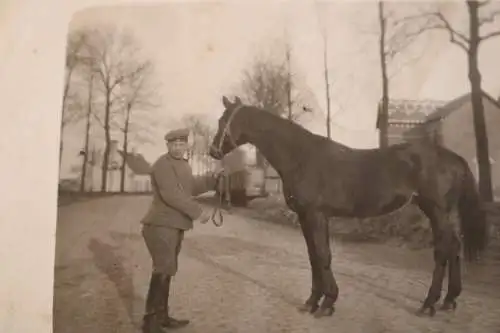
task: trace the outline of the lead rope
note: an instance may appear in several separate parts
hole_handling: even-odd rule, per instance
[[[228,208],[226,212],[230,213],[231,201],[229,181],[229,175],[224,175],[223,170],[216,176],[215,185],[215,189],[217,194],[217,188],[219,187],[221,179],[224,178],[224,190],[223,192],[226,199]],[[222,214],[224,199],[220,194],[219,196],[218,203],[215,207],[212,214],[211,219],[213,223],[217,228],[223,225],[223,214]],[[218,151],[222,151],[222,147],[223,141],[226,136],[230,139],[233,145],[236,146],[229,132],[229,127],[235,115],[242,107],[242,105],[238,105],[233,111],[229,119],[224,128],[219,142]],[[218,215],[219,221],[216,221],[216,215]],[[219,190],[219,195],[221,192]]]
[[[214,209],[211,218],[212,221],[215,226],[218,227],[222,226],[224,220],[222,212],[223,208],[224,199],[222,193],[226,199],[228,207],[228,213],[231,206],[231,200],[229,188],[228,176],[223,174],[221,171],[216,177],[215,186],[216,194],[219,187],[220,189],[220,182],[223,181],[224,191],[219,191],[218,200],[217,204]],[[219,221],[216,220],[216,216],[218,217]]]

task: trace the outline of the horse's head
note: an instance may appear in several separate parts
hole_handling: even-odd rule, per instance
[[[212,158],[220,160],[227,154],[241,145],[246,143],[246,140],[243,135],[240,123],[234,121],[236,115],[244,106],[239,97],[235,97],[235,102],[231,103],[226,96],[223,96],[222,101],[225,108],[218,122],[218,128],[215,136],[212,142],[209,153]]]

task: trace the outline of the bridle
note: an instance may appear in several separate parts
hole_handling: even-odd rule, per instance
[[[243,106],[241,103],[240,105],[236,106],[229,117],[229,118],[224,127],[223,131],[219,140],[219,144],[216,150],[218,154],[222,155],[222,146],[226,135],[235,149],[237,146],[231,135],[229,128],[236,114]],[[227,212],[230,213],[229,209],[231,206],[231,198],[229,188],[228,175],[223,174],[224,168],[216,174],[215,183],[215,188],[216,192],[223,177],[225,178],[224,185],[224,192],[226,195],[228,206]],[[213,224],[217,227],[223,226],[223,216],[222,214],[224,198],[220,194],[218,204],[214,209],[211,218]],[[220,221],[216,221],[216,214],[219,220]]]
[[[236,142],[234,141],[232,136],[230,132],[230,126],[235,116],[238,112],[244,106],[240,104],[240,105],[236,106],[230,115],[228,120],[225,125],[223,131],[219,140],[219,144],[217,148],[216,148],[218,153],[222,155],[222,146],[226,135],[229,139],[234,148],[237,148]]]

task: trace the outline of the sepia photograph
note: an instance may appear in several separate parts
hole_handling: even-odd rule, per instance
[[[64,69],[60,114],[52,322],[54,333],[167,332],[217,333],[340,332],[348,333],[424,332],[500,333],[500,131],[496,130],[500,123],[500,2],[488,1],[429,1],[237,1],[141,3],[90,7],[76,11],[69,20],[64,54],[60,67]]]

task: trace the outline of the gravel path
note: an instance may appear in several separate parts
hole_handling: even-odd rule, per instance
[[[439,313],[433,318],[420,318],[413,314],[425,295],[430,277],[431,263],[425,253],[411,253],[374,245],[332,244],[333,254],[332,266],[340,288],[340,294],[334,317],[315,319],[308,315],[297,312],[295,308],[308,294],[310,283],[310,271],[303,238],[297,230],[244,217],[237,213],[225,216],[225,226],[217,228],[210,224],[197,226],[186,235],[181,254],[179,272],[174,281],[171,307],[176,316],[190,318],[193,323],[179,332],[207,333],[258,332],[349,332],[370,333],[393,332],[435,332],[500,333],[500,280],[491,278],[494,271],[478,273],[480,268],[466,271],[466,278],[480,274],[489,276],[486,282],[467,283],[455,313]],[[117,196],[80,202],[60,207],[57,235],[55,279],[54,333],[82,333],[139,332],[150,270],[150,260],[142,240],[138,221],[148,207],[150,197]]]

